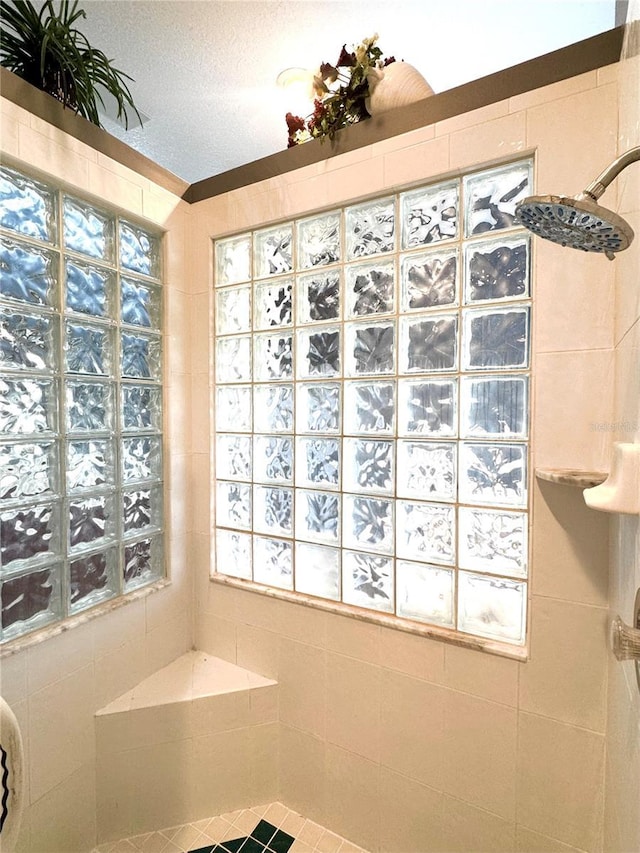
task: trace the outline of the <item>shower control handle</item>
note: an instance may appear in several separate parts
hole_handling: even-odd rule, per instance
[[[640,629],[632,627],[624,623],[618,615],[612,622],[612,645],[614,654],[617,660],[640,660]]]

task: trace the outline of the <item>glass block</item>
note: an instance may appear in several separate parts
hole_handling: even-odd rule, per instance
[[[67,512],[69,544],[72,553],[93,548],[115,538],[117,519],[115,508],[114,496],[110,494],[101,495],[75,499],[68,501]]]
[[[525,298],[529,295],[529,240],[525,237],[515,239],[506,239],[467,244],[465,248],[465,301],[469,303],[485,300],[499,300]]]
[[[161,350],[161,341],[160,337],[141,335],[127,334],[121,333],[121,374],[123,378],[150,379],[159,380],[161,376],[162,355]]]
[[[215,418],[217,431],[251,432],[251,386],[234,386],[231,387],[216,388],[216,401]]]
[[[23,435],[47,432],[55,430],[57,421],[57,405],[54,381],[50,380],[16,379],[5,377],[0,377],[0,433],[7,435]]]
[[[394,312],[395,302],[395,272],[393,260],[376,264],[370,262],[366,264],[360,264],[347,267],[345,272],[346,280],[347,308],[348,316],[355,317],[389,313]]]
[[[58,273],[59,260],[57,253],[35,247],[26,246],[0,236],[0,296],[5,299],[14,300],[31,305],[53,307],[57,305]]]
[[[511,227],[515,224],[515,207],[518,202],[531,194],[532,162],[528,160],[463,177],[463,189],[465,201],[465,237]]]
[[[459,507],[459,528],[458,565],[462,568],[494,574],[500,574],[525,578],[527,574],[528,515],[521,513]]]
[[[113,421],[113,386],[105,382],[85,382],[73,380],[67,380],[65,385],[66,427],[68,432],[91,432],[111,430]]]
[[[293,439],[272,436],[254,436],[254,453],[253,480],[260,482],[293,482]]]
[[[427,318],[405,318],[401,320],[401,371],[408,373],[446,371],[453,371],[457,369],[457,328],[458,324],[456,315],[438,315]]]
[[[226,482],[218,481],[216,485],[216,523],[223,526],[242,529],[251,529],[251,486],[243,483]]]
[[[160,241],[159,237],[121,220],[120,225],[120,261],[122,266],[132,271],[158,278],[160,266]]]
[[[344,463],[343,488],[350,491],[362,491],[389,494],[393,492],[394,484],[394,446],[392,442],[366,439],[345,438],[344,443]]]
[[[331,377],[339,375],[341,371],[341,356],[340,327],[314,327],[297,331],[297,349],[296,358],[298,378],[314,378]]]
[[[345,432],[349,434],[393,434],[395,423],[395,381],[379,381],[377,382],[345,382]]]
[[[456,496],[456,445],[452,442],[435,442],[399,440],[397,444],[397,496],[429,500],[455,501]]]
[[[7,501],[36,497],[56,492],[58,488],[58,458],[57,445],[52,442],[0,444],[0,500]]]
[[[524,438],[527,434],[527,412],[528,378],[523,376],[486,378],[463,377],[461,387],[461,437],[474,437],[497,436],[512,438]]]
[[[296,484],[319,488],[338,488],[340,481],[340,443],[339,439],[299,437],[296,440]]]
[[[256,385],[254,389],[254,428],[256,432],[293,432],[293,385]]]
[[[219,434],[216,438],[216,476],[222,479],[235,480],[251,480],[252,472],[251,438],[246,435]]]
[[[121,454],[122,478],[125,483],[139,482],[151,479],[160,479],[162,475],[162,455],[161,438],[153,436],[139,436],[141,437],[123,439],[121,443]]]
[[[107,215],[103,212],[75,199],[65,196],[63,203],[63,226],[64,244],[67,250],[71,250],[95,258],[109,261],[113,259],[114,240],[115,230],[113,217]]]
[[[253,578],[255,582],[274,587],[289,589],[293,589],[292,543],[285,541],[257,536],[253,536],[253,551],[254,567]]]
[[[254,337],[254,379],[258,381],[266,381],[292,378],[293,372],[293,351],[292,335],[262,335]]]
[[[458,181],[446,183],[423,188],[402,194],[401,198],[402,232],[402,248],[413,248],[457,237],[459,210],[459,194]]]
[[[251,278],[251,236],[248,234],[215,242],[215,287],[247,281]]]
[[[65,325],[65,370],[69,373],[76,373],[102,375],[109,375],[112,363],[112,334],[110,329],[101,326],[81,325],[75,322],[67,321]]]
[[[0,170],[0,226],[26,236],[43,241],[54,242],[56,231],[56,194],[43,184],[3,166]]]
[[[296,539],[334,544],[338,544],[340,535],[340,515],[339,506],[340,498],[338,494],[296,489]]]
[[[298,222],[298,267],[304,269],[340,262],[341,256],[340,225],[341,218],[339,213],[331,213]]]
[[[162,527],[164,496],[162,486],[158,485],[144,488],[137,488],[122,492],[122,529],[125,537],[131,537],[149,528],[158,529]]]
[[[32,315],[17,313],[9,309],[0,309],[0,368],[8,370],[46,371],[51,372],[56,367],[57,331],[57,322],[53,317],[42,315]]]
[[[528,366],[529,350],[529,308],[515,308],[508,309],[497,309],[490,311],[464,310],[464,367],[468,369],[509,368],[524,368]]]
[[[393,560],[389,558],[370,554],[351,551],[343,551],[342,558],[342,598],[345,603],[361,607],[392,613],[394,609],[394,583]]]
[[[394,198],[387,198],[352,207],[346,210],[346,228],[347,256],[349,260],[357,258],[390,251],[395,248],[395,221]]]
[[[490,577],[485,577],[461,571],[458,575],[458,630],[500,641],[522,644],[525,640],[526,624],[526,604],[527,600],[526,583]]]
[[[127,592],[153,582],[163,577],[165,573],[164,569],[163,538],[159,535],[135,542],[124,546],[124,566],[123,575],[125,590]]]
[[[292,535],[293,529],[293,489],[264,486],[254,486],[254,522],[253,527],[256,532],[267,533],[274,535]]]
[[[220,338],[216,339],[216,381],[222,383],[251,381],[251,336],[246,336]]]
[[[454,627],[454,571],[437,566],[399,560],[396,564],[396,612],[398,616],[447,627]]]
[[[121,278],[121,310],[120,317],[122,323],[159,330],[161,323],[161,289],[157,287],[132,279]]]
[[[399,380],[398,418],[400,435],[423,435],[427,437],[444,437],[457,435],[457,380],[439,380],[429,381]]]
[[[394,538],[393,521],[393,501],[370,497],[355,496],[346,494],[344,498],[342,525],[344,546],[362,548],[389,554],[393,553]]]
[[[401,258],[401,308],[403,312],[429,309],[452,305],[457,302],[458,285],[457,284],[458,256],[456,251],[439,250],[421,254],[405,256]]]
[[[25,634],[63,618],[61,576],[62,566],[58,563],[37,571],[5,579],[0,585],[1,613],[1,625],[0,636],[3,642]]]
[[[340,315],[340,301],[341,279],[338,270],[324,273],[316,273],[298,277],[297,286],[298,322],[302,324],[314,322],[324,322],[339,319]]]
[[[340,600],[340,553],[338,549],[325,546],[301,542],[296,542],[295,559],[296,557],[295,586],[296,591],[307,594],[338,601]]]
[[[405,558],[450,565],[454,564],[456,539],[455,522],[455,507],[443,504],[397,501],[397,556]]]
[[[66,472],[67,492],[73,493],[114,483],[114,459],[113,448],[111,440],[97,439],[79,441],[70,441],[67,445],[67,457]]]
[[[459,481],[459,498],[461,503],[483,504],[519,507],[525,506],[527,502],[527,449],[525,444],[499,444],[463,442],[460,446]]]
[[[117,549],[111,548],[104,551],[72,560],[69,564],[69,613],[78,613],[116,596],[119,591]]]
[[[61,548],[60,529],[61,531],[60,508],[56,502],[22,508],[8,509],[0,513],[0,570],[4,573],[24,566],[27,561],[31,564],[42,561],[60,553]]]
[[[216,313],[216,334],[225,334],[246,332],[251,330],[251,286],[242,286],[217,290],[215,295]]]
[[[382,374],[394,373],[395,367],[395,325],[393,321],[384,323],[354,323],[346,326],[345,363],[349,375]]]
[[[143,385],[121,384],[121,403],[122,427],[124,431],[139,430],[160,430],[162,425],[162,390],[159,386]]]
[[[293,279],[286,278],[256,284],[254,288],[254,328],[258,330],[288,326],[292,325],[292,297]]]
[[[296,428],[297,432],[304,433],[314,432],[329,433],[338,433],[340,428],[340,394],[341,386],[337,383],[314,384],[308,383],[297,385]]]
[[[216,572],[221,574],[250,580],[252,576],[252,538],[250,534],[216,528],[215,538],[216,552]]]
[[[65,306],[67,310],[100,318],[113,315],[112,295],[115,291],[115,274],[111,271],[77,261],[67,259],[65,265]]]
[[[268,276],[284,274],[292,270],[292,229],[290,225],[285,225],[274,228],[257,232],[254,236],[254,265],[256,278],[262,278]]]

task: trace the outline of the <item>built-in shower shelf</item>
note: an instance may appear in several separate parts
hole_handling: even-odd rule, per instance
[[[566,468],[536,468],[535,475],[538,479],[564,485],[574,486],[580,488],[591,488],[601,484],[608,478],[607,472],[588,471]]]

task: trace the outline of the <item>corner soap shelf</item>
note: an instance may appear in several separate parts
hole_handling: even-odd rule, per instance
[[[535,471],[536,478],[558,484],[572,486],[580,488],[590,488],[601,484],[608,478],[607,472],[585,471],[577,469],[551,468],[537,468]]]

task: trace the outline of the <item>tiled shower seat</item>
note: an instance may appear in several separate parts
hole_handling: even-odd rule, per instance
[[[97,804],[98,844],[175,824],[183,824],[244,807],[253,802],[270,802],[277,798],[277,753],[278,683],[208,654],[192,651],[157,672],[96,713]]]

